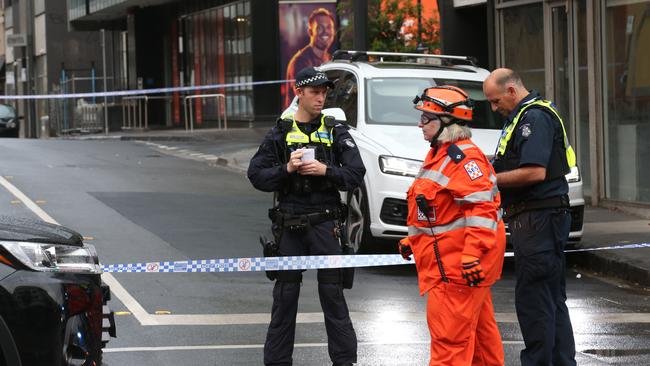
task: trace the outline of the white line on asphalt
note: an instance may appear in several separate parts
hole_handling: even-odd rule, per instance
[[[150,318],[152,317],[124,288],[110,273],[103,273],[102,278],[110,287],[111,291],[117,296],[119,300],[123,303],[142,325],[157,325]],[[3,186],[41,219],[49,223],[59,225],[59,223],[48,214],[17,188],[3,177],[0,175],[0,184]]]
[[[171,351],[185,351],[210,350],[264,349],[264,344],[252,344],[250,345],[214,345],[192,346],[170,346],[148,347],[131,347],[109,348],[102,349],[106,353],[131,352],[148,352]],[[392,342],[388,341],[384,342],[376,341],[378,342],[359,342],[357,346],[363,346],[392,345],[396,346],[403,345],[414,345],[429,344],[431,341],[408,341]],[[296,343],[293,347],[300,348],[328,347],[328,343]],[[524,341],[501,341],[505,345],[519,345],[524,344]]]
[[[109,285],[111,290],[117,297],[143,326],[186,325],[241,325],[260,324],[267,325],[270,321],[270,314],[266,313],[240,314],[193,314],[161,315],[149,314],[139,303],[110,273],[104,273],[101,278]],[[609,323],[650,323],[650,313],[585,313],[575,309],[570,309],[571,316],[574,322]],[[350,316],[354,321],[387,322],[422,321],[425,317],[424,313],[413,313],[381,312],[377,313],[351,312]],[[51,217],[46,212],[6,179],[0,175],[0,184],[24,204],[40,218],[48,223],[59,224]],[[297,323],[323,323],[323,312],[314,313],[298,313]],[[515,313],[494,313],[498,323],[517,323],[517,318]]]

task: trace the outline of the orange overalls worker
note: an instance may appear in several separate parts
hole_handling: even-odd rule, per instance
[[[418,175],[408,191],[408,236],[399,242],[399,251],[406,260],[414,255],[421,295],[427,294],[427,320],[431,338],[430,365],[504,365],[504,356],[501,338],[494,316],[490,287],[501,275],[505,246],[505,228],[499,212],[500,198],[494,171],[487,158],[471,140],[471,130],[465,123],[472,120],[472,102],[461,88],[450,86],[439,86],[425,89],[422,95],[415,98],[416,108],[422,112],[419,124],[425,139],[431,143],[431,148]]]

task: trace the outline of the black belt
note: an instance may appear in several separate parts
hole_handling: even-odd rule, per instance
[[[329,221],[341,219],[341,211],[338,209],[329,209],[319,212],[304,214],[296,214],[283,212],[277,209],[269,209],[269,218],[274,222],[283,227],[287,227],[293,230],[303,229],[310,225],[315,225]]]
[[[540,200],[526,201],[513,204],[508,206],[504,208],[504,219],[508,219],[514,217],[514,216],[527,211],[543,209],[554,208],[566,208],[570,207],[568,195],[564,195]]]

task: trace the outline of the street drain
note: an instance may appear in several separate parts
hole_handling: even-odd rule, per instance
[[[604,357],[613,357],[630,356],[650,354],[650,349],[589,349],[587,350],[583,350],[582,353],[592,354],[592,355]]]
[[[155,154],[151,154],[144,156],[147,158],[157,158],[161,157],[161,155]]]

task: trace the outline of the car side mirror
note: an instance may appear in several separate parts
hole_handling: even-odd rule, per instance
[[[338,122],[345,123],[347,124],[347,119],[344,111],[340,108],[328,108],[322,110],[322,114],[334,117]]]

